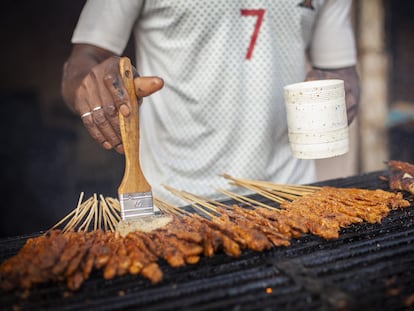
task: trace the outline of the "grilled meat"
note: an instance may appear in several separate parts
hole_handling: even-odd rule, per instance
[[[162,281],[162,272],[157,262],[162,258],[173,267],[197,263],[202,255],[209,257],[220,251],[232,257],[240,256],[243,249],[262,251],[274,246],[287,246],[292,238],[311,232],[326,239],[337,238],[340,229],[351,224],[367,221],[372,223],[381,221],[393,208],[409,206],[409,202],[403,200],[401,193],[393,193],[380,190],[342,189],[325,187],[320,190],[290,202],[282,203],[279,208],[268,209],[261,207],[248,209],[236,205],[216,208],[220,216],[207,219],[195,214],[188,216],[172,217],[172,221],[164,227],[148,232],[134,231],[123,237],[116,233],[98,230],[91,232],[63,232],[56,230],[35,238],[29,239],[16,256],[11,257],[0,265],[0,288],[7,290],[18,288],[29,288],[35,284],[54,281],[65,281],[69,289],[74,290],[78,289],[94,269],[102,270],[104,278],[108,279],[126,274],[140,275],[155,283]]]
[[[392,160],[388,162],[389,170],[389,185],[390,189],[403,190],[414,194],[414,165],[406,162]]]

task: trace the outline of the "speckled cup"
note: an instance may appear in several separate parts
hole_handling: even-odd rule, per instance
[[[347,117],[345,98],[344,84],[343,80],[330,79],[332,80],[321,80],[304,82],[288,85],[284,87],[284,93],[287,115],[288,131],[289,139],[293,156],[297,158],[308,159],[316,159],[332,157],[344,154],[349,151],[349,139]]]

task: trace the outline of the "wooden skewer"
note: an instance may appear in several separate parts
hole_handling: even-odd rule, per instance
[[[79,197],[76,209],[73,210],[69,213],[62,219],[47,231],[46,233],[54,229],[55,229],[66,221],[71,217],[73,217],[76,212],[81,204],[82,200],[83,200],[84,192],[81,192]]]
[[[321,189],[321,187],[313,186],[300,185],[282,184],[278,184],[270,182],[264,181],[259,181],[243,180],[244,182],[266,188],[277,190],[286,189],[290,191],[288,192],[296,192],[299,194],[310,192],[312,193],[313,192]]]
[[[75,216],[69,221],[63,229],[63,232],[67,232],[73,230],[80,224],[82,220],[85,216],[89,207],[93,202],[93,196],[86,201],[81,204],[76,210]]]
[[[163,212],[165,211],[169,211],[175,209],[175,206],[159,198],[154,197],[153,200],[154,206],[156,206],[162,210]]]
[[[66,225],[69,227],[71,231],[73,229],[73,225],[77,222],[80,216],[81,215],[85,205],[92,199],[90,197],[89,199],[82,203],[78,205],[75,211],[75,214],[71,221]]]
[[[267,191],[252,185],[243,184],[242,186],[245,188],[250,190],[262,196],[278,203],[281,203],[286,201],[287,200],[283,198],[272,194]]]
[[[209,210],[213,210],[216,214],[217,213],[214,208],[212,209],[212,205],[205,202],[195,197],[189,193],[188,192],[180,191],[176,189],[166,185],[164,185],[165,188],[173,194],[187,202],[191,204],[195,209],[208,216],[212,218],[216,217],[217,216],[213,214],[208,211]]]
[[[217,212],[216,208],[219,206],[224,208],[228,208],[228,206],[220,202],[214,200],[210,198],[194,194],[185,191],[181,191],[191,200],[192,200],[206,208],[216,213],[218,213]]]
[[[270,182],[236,178],[228,174],[223,174],[222,177],[229,180],[233,181],[234,184],[244,187],[249,185],[254,186],[261,188],[284,192],[291,194],[295,194],[301,196],[306,194],[311,193],[320,189],[320,187],[314,186],[298,185],[282,184],[278,184]]]
[[[163,213],[167,214],[171,214],[177,216],[182,216],[182,214],[178,211],[168,206],[164,206],[163,204],[158,204],[157,206]],[[154,204],[155,206],[155,202],[154,200]]]
[[[112,201],[106,200],[101,194],[101,199],[103,203],[104,204],[108,207],[111,214],[114,219],[114,224],[118,223],[121,219],[120,212],[119,214],[120,210],[119,202],[117,201],[116,200],[117,204],[113,204],[111,203],[115,201],[113,199]]]
[[[93,207],[93,216],[94,226],[94,230],[97,230],[98,228],[98,215],[100,207],[98,203],[98,200],[95,205]]]
[[[185,192],[188,194],[193,197],[197,198],[208,203],[213,206],[215,207],[219,206],[224,208],[228,208],[229,206],[225,204],[207,197],[199,195],[188,193],[190,192]]]
[[[94,207],[97,203],[97,197],[94,193],[93,200],[91,203],[87,208],[85,206],[85,214],[87,214],[86,218],[82,224],[78,227],[78,231],[87,231],[94,214]]]
[[[120,205],[118,200],[111,198],[108,197],[103,201],[105,205],[107,208],[108,214],[108,218],[112,225],[109,227],[111,227],[115,228],[120,221],[121,221],[120,210]]]
[[[102,206],[102,207],[103,222],[104,230],[104,231],[108,231],[109,226],[108,219],[106,212],[105,208],[106,209],[105,205]]]
[[[97,218],[98,224],[99,229],[102,229],[103,213],[102,207],[100,206],[99,205]]]
[[[114,198],[110,197],[107,197],[106,199],[107,203],[111,206],[118,212],[120,212],[120,204],[118,200]]]
[[[117,214],[113,214],[111,207],[104,199],[102,196],[101,200],[102,199],[103,210],[105,211],[107,219],[108,219],[108,224],[112,231],[113,230],[114,232],[116,225],[117,225],[119,221],[115,216]]]
[[[54,229],[55,229],[62,224],[71,217],[72,217],[71,220],[72,220],[78,209],[81,204],[84,194],[84,192],[81,192],[77,205],[77,207],[69,213],[61,220],[57,223],[51,228],[46,232],[46,233]]]
[[[155,205],[160,208],[163,212],[175,215],[176,216],[180,216],[192,214],[187,211],[183,209],[181,209],[169,203],[158,198],[154,197],[153,199],[154,205]]]
[[[302,195],[299,195],[288,193],[282,191],[272,190],[263,190],[265,191],[271,195],[274,196],[279,197],[285,199],[284,201],[289,200],[294,200],[301,196]]]
[[[245,196],[223,189],[218,189],[216,190],[220,192],[234,200],[246,205],[253,207],[259,207],[257,206],[263,207],[269,209],[278,211],[278,209],[277,208],[266,204],[255,200]]]
[[[215,206],[196,197],[192,197],[191,195],[187,194],[189,201],[190,202],[191,202],[193,206],[198,207],[200,207],[209,217],[214,218],[220,215],[221,214],[217,212]]]
[[[90,222],[91,224],[93,220],[94,226],[94,228],[97,227],[97,211],[99,208],[99,203],[98,196],[96,195],[94,195],[94,203],[91,208],[92,212]],[[89,224],[86,228],[86,231],[89,227]],[[94,230],[96,230],[95,228]]]

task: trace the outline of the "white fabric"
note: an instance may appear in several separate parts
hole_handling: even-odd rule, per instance
[[[334,0],[327,1],[320,13],[315,28],[310,49],[312,62],[315,67],[329,69],[342,68],[355,65],[356,61],[356,48],[349,13],[352,5],[352,1]]]
[[[217,187],[228,187],[227,183],[219,174],[228,173],[237,177],[266,180],[284,183],[310,183],[315,179],[314,162],[292,158],[287,135],[286,115],[283,96],[283,85],[303,81],[305,74],[305,51],[309,42],[312,61],[319,67],[332,68],[355,64],[355,46],[347,18],[351,0],[312,1],[313,9],[297,5],[302,1],[288,0],[281,1],[163,0],[138,1],[134,0],[89,0],[86,4],[72,38],[72,43],[89,43],[121,54],[133,29],[137,53],[137,68],[141,75],[159,75],[165,80],[165,86],[163,90],[145,99],[141,109],[141,164],[155,195],[171,201],[172,197],[160,186],[164,184],[202,195],[215,196]],[[246,59],[247,51],[259,15],[248,16],[244,10],[264,10],[263,20],[250,59]],[[322,18],[315,23],[316,16]],[[315,41],[319,46],[313,47]]]

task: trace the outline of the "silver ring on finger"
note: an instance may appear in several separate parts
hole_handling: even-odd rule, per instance
[[[87,112],[81,115],[81,116],[79,117],[84,118],[88,116],[92,115],[92,114],[91,110],[90,112]]]
[[[92,109],[92,113],[93,112],[97,111],[103,108],[102,106],[97,106],[99,107],[95,107]]]

